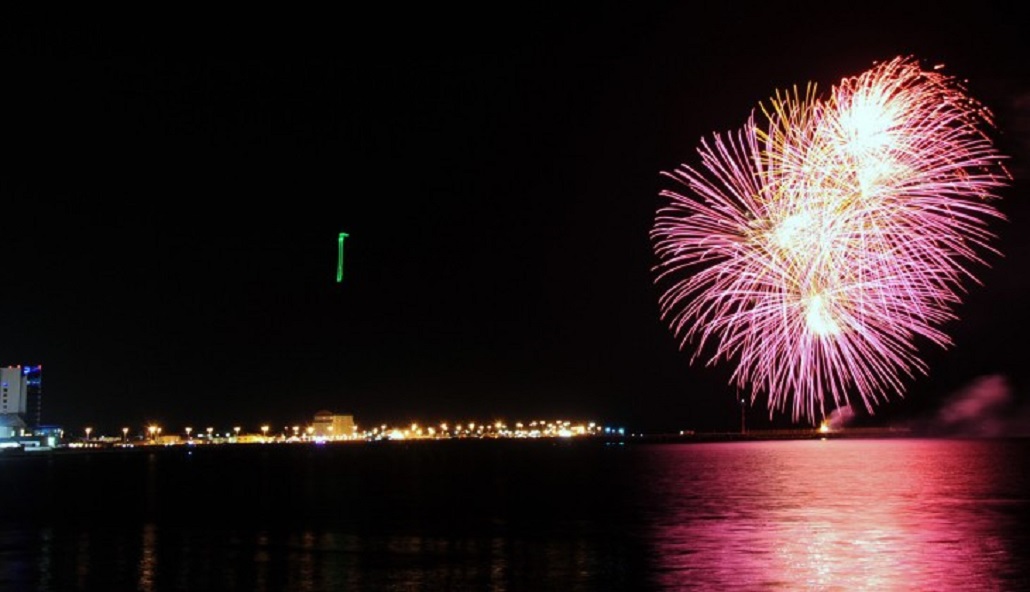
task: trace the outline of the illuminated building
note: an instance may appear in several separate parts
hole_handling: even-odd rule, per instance
[[[22,376],[26,385],[26,410],[23,418],[29,428],[34,430],[42,427],[42,365],[22,366]]]
[[[14,421],[13,417],[8,417],[4,424],[11,426],[20,424],[30,429],[41,426],[41,400],[42,396],[41,375],[41,366],[19,366],[0,367],[0,415],[7,416],[17,416],[21,422]]]
[[[15,438],[23,435],[26,426],[20,415],[13,413],[4,413],[0,415],[0,440]]]
[[[353,415],[343,415],[335,414],[330,411],[323,410],[316,413],[312,424],[313,432],[313,436],[317,438],[334,439],[348,439],[354,437],[356,433],[356,427],[353,419]]]

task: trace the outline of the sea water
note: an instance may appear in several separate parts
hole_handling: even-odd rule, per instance
[[[1030,590],[1030,441],[1023,439],[840,439],[695,443],[624,443],[574,439],[533,441],[485,440],[266,445],[262,444],[46,452],[0,457],[0,591],[128,590],[151,591],[502,590]]]

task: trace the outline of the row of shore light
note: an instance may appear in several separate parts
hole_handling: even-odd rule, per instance
[[[306,442],[450,439],[457,438],[568,438],[581,436],[624,435],[624,428],[599,427],[595,422],[549,421],[537,420],[528,422],[516,422],[510,425],[502,421],[487,423],[470,422],[452,424],[446,421],[435,425],[423,425],[416,422],[403,427],[382,424],[369,429],[361,429],[356,426],[351,434],[334,434],[331,425],[321,431],[313,425],[285,426],[276,433],[269,424],[261,425],[258,432],[244,431],[243,426],[235,426],[227,431],[219,431],[209,426],[200,431],[188,425],[179,433],[167,433],[161,425],[151,424],[130,436],[131,428],[123,427],[120,435],[95,435],[93,428],[88,426],[83,429],[84,438],[69,441],[69,447],[132,446],[149,445],[252,443],[283,443]]]

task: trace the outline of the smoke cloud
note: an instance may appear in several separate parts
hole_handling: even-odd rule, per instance
[[[1007,378],[1001,375],[987,375],[977,379],[948,398],[940,409],[928,428],[935,433],[954,436],[993,437],[1025,436],[1030,435],[1030,409],[1025,404],[1020,405],[1015,396]]]
[[[829,430],[837,430],[841,429],[854,418],[855,414],[850,406],[843,406],[833,410],[826,418],[825,425]]]

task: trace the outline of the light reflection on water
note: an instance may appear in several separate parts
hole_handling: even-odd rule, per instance
[[[269,538],[267,533],[187,531],[144,525],[144,545],[157,543],[155,547],[126,547],[126,531],[94,532],[97,543],[112,546],[89,553],[51,555],[64,550],[33,546],[25,532],[5,533],[0,571],[0,589],[24,591],[103,590],[157,591],[162,590],[246,590],[254,592],[286,591],[309,592],[332,590],[489,590],[552,589],[575,590],[610,589],[604,581],[591,585],[592,574],[601,572],[593,562],[591,546],[567,541],[514,542],[498,537],[488,541],[475,538],[459,539],[400,535],[355,537],[351,540],[328,533],[306,532]],[[138,564],[129,570],[117,567],[118,554],[138,554]],[[21,558],[38,553],[50,563],[38,563],[35,570],[28,570]],[[622,584],[611,582],[615,589],[624,589]]]
[[[521,444],[309,452],[264,452],[229,458],[134,455],[0,460],[0,590],[278,591],[367,590],[583,590],[1030,590],[1030,478],[1025,469],[1030,440],[827,440],[603,446],[592,443],[539,448]]]
[[[1022,447],[1014,448],[991,441],[874,440],[806,441],[704,444],[655,448],[648,461],[654,478],[647,500],[650,544],[655,548],[653,568],[655,582],[665,589],[832,590],[1028,590],[1027,544],[1030,540],[1022,529],[1028,514],[1028,485]]]

